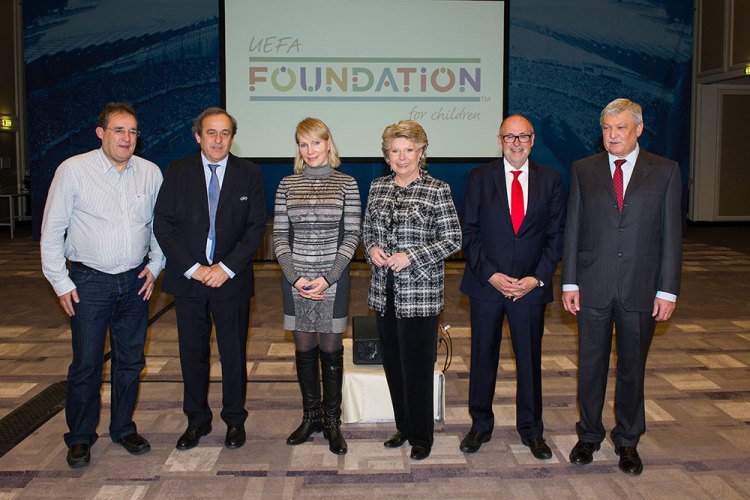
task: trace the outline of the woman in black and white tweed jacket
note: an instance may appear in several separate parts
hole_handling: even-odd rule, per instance
[[[444,307],[444,259],[461,248],[461,231],[458,216],[447,184],[430,176],[425,170],[428,139],[423,129],[416,121],[404,120],[387,127],[383,133],[382,152],[393,173],[374,180],[370,188],[363,229],[363,238],[368,262],[372,265],[372,275],[367,304],[377,312],[376,318],[382,346],[383,363],[393,406],[397,432],[383,444],[390,448],[400,447],[407,439],[411,446],[411,459],[421,460],[429,456],[433,441],[433,375],[439,316]]]

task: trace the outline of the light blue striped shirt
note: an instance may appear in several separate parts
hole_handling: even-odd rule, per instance
[[[148,267],[156,278],[165,265],[165,258],[152,232],[153,210],[163,178],[159,166],[135,155],[131,157],[125,169],[121,173],[109,162],[100,148],[65,160],[57,169],[49,191],[42,224],[41,243],[42,271],[59,297],[77,287],[67,274],[66,259],[77,262],[109,274],[116,274],[136,268],[148,254],[149,260]]]

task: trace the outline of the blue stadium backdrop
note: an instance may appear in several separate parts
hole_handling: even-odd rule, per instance
[[[55,169],[66,157],[98,147],[94,121],[103,104],[112,100],[133,102],[138,112],[143,133],[136,153],[164,167],[171,161],[198,150],[190,131],[192,120],[205,107],[221,104],[219,1],[200,0],[38,0],[24,3],[29,165],[34,233],[38,239],[44,202]],[[601,146],[598,119],[601,108],[613,98],[625,96],[643,104],[646,125],[640,144],[647,149],[680,162],[686,180],[689,157],[693,14],[693,1],[678,0],[527,0],[510,2],[508,112],[528,115],[535,125],[536,143],[531,157],[566,174],[573,160],[594,153]],[[450,183],[457,206],[462,204],[465,176],[477,163],[433,162],[428,166],[433,175]],[[341,170],[355,177],[365,198],[371,180],[387,172],[382,161],[346,161]],[[292,171],[289,163],[262,163],[269,213],[279,180]]]

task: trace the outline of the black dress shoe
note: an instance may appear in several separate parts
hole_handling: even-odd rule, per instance
[[[127,452],[133,455],[140,455],[149,452],[151,448],[149,442],[138,433],[134,432],[119,439],[112,441],[123,446]]]
[[[389,439],[384,442],[384,447],[389,448],[399,448],[408,440],[406,436],[399,431],[395,432]]]
[[[643,465],[640,457],[635,447],[629,446],[625,446],[623,447],[616,447],[615,452],[620,458],[618,463],[620,469],[627,474],[632,475],[638,475],[642,473],[643,469]]]
[[[432,448],[416,445],[411,448],[410,458],[414,460],[423,460],[429,457]]]
[[[209,425],[199,426],[188,426],[186,430],[178,440],[176,447],[179,450],[187,450],[193,448],[198,445],[201,437],[210,433],[212,429],[210,423]]]
[[[91,457],[90,452],[90,444],[82,443],[70,445],[66,458],[68,465],[72,468],[80,468],[88,465]]]
[[[474,453],[478,451],[483,443],[489,442],[492,437],[490,433],[485,433],[470,431],[463,439],[460,444],[460,451],[467,453]]]
[[[227,427],[227,431],[225,439],[225,447],[229,449],[235,449],[239,448],[245,444],[246,439],[246,435],[245,431],[244,426],[240,425],[230,425]]]
[[[579,440],[571,451],[569,458],[571,463],[579,465],[584,465],[592,462],[594,452],[600,449],[600,443],[585,442]]]
[[[522,439],[522,443],[528,447],[534,457],[541,460],[546,459],[550,459],[552,456],[552,452],[550,448],[546,443],[543,437],[537,437],[539,438]]]

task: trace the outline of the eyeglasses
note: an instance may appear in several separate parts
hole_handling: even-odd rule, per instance
[[[138,137],[141,135],[141,131],[134,129],[126,130],[125,128],[119,127],[115,128],[107,127],[107,129],[113,131],[116,136],[121,137],[125,137],[123,136],[128,135],[131,137]]]
[[[418,152],[422,149],[421,147],[419,148],[414,148],[394,149],[390,149],[388,152],[389,156],[398,157],[402,153],[407,157],[412,157]]]
[[[523,134],[515,135],[511,134],[501,135],[501,137],[504,143],[510,144],[514,143],[517,138],[520,143],[526,143],[530,141],[533,134]]]

